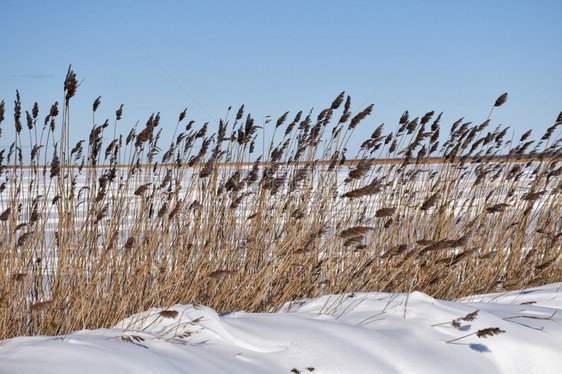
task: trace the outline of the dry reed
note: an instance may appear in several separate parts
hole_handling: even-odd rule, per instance
[[[109,119],[99,120],[101,97],[93,100],[91,136],[71,147],[69,143],[69,104],[79,87],[75,72],[68,70],[60,117],[58,102],[51,106],[42,126],[37,126],[40,110],[36,102],[25,117],[27,127],[21,126],[23,99],[17,91],[14,109],[15,137],[8,148],[0,150],[0,261],[5,272],[0,275],[0,338],[22,335],[59,334],[78,329],[108,327],[127,316],[154,307],[185,303],[208,305],[220,312],[233,310],[270,311],[289,301],[333,293],[380,291],[393,292],[421,291],[440,298],[452,298],[477,293],[520,288],[562,280],[561,259],[562,223],[561,141],[555,136],[562,116],[536,142],[527,131],[518,144],[504,143],[507,128],[488,129],[490,118],[477,126],[461,119],[453,124],[447,139],[442,140],[441,113],[432,122],[434,111],[411,120],[408,111],[403,113],[394,131],[387,133],[378,125],[354,157],[350,153],[352,135],[374,110],[372,105],[353,116],[350,97],[342,93],[319,115],[283,113],[276,122],[259,124],[241,107],[234,117],[221,120],[215,133],[211,124],[185,123],[186,111],[180,113],[173,139],[166,144],[160,137],[160,114],[153,114],[142,128],[133,128],[126,136],[108,132]],[[272,135],[259,155],[254,152],[262,131]],[[24,165],[23,143],[27,131],[31,142],[29,160]],[[506,93],[498,98],[491,110],[506,103]],[[501,332],[490,328],[481,332],[481,338]],[[4,101],[0,102],[0,125],[5,121]],[[176,311],[164,310],[161,317],[176,318]],[[115,113],[115,122],[122,120],[122,105]]]

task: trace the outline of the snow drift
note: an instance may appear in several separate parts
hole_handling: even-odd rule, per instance
[[[247,313],[242,311],[220,314],[205,306],[176,305],[166,309],[153,309],[127,318],[111,329],[84,330],[61,336],[20,337],[1,341],[0,346],[1,373],[228,373],[453,373],[557,373],[562,369],[562,313],[562,282],[525,290],[477,296],[452,301],[438,300],[416,291],[410,294],[364,293],[325,296],[286,304],[279,311],[272,313]],[[496,327],[501,333],[480,338],[477,332]]]

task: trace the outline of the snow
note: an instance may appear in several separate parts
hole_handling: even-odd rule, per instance
[[[125,319],[111,329],[83,330],[60,336],[17,337],[0,342],[0,373],[262,373],[546,373],[561,373],[562,366],[562,282],[525,290],[475,296],[449,301],[435,299],[418,291],[409,294],[363,293],[326,296],[289,303],[272,313],[249,313],[241,311],[219,314],[209,307],[193,305],[175,305],[166,309],[152,309]],[[480,339],[474,332],[488,328],[498,328],[506,332]],[[476,318],[461,319],[478,310]],[[458,322],[457,328],[450,323],[454,320]]]

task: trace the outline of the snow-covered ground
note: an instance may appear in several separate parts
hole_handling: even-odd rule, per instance
[[[242,311],[220,314],[204,306],[176,305],[166,309],[153,309],[126,319],[111,329],[85,330],[61,336],[18,337],[0,342],[0,373],[315,373],[562,373],[562,282],[525,290],[470,297],[454,301],[437,300],[418,292],[408,294],[364,293],[326,296],[287,304],[275,313],[247,313]]]

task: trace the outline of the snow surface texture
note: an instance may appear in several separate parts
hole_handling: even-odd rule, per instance
[[[61,336],[18,337],[0,342],[0,373],[286,373],[562,373],[562,282],[525,290],[470,297],[455,301],[437,300],[417,291],[410,294],[362,293],[326,296],[286,304],[277,313],[254,313],[238,312],[219,314],[204,306],[176,305],[167,309],[153,309],[130,317],[111,329],[85,330]],[[475,333],[486,328],[498,328],[506,332],[480,339]]]

